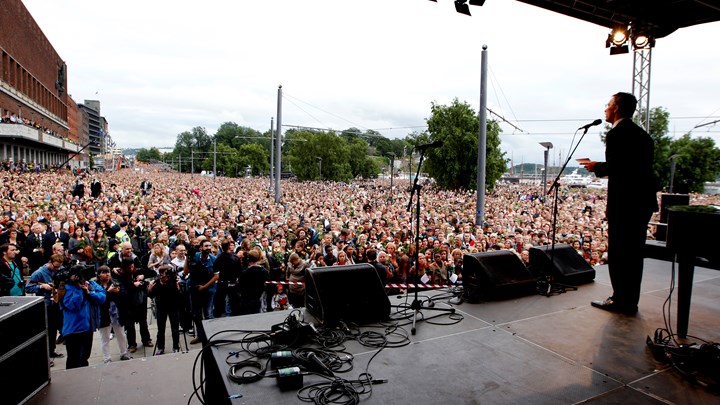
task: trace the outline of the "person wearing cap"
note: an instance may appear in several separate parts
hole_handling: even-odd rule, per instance
[[[120,230],[117,231],[115,235],[115,239],[122,243],[126,242],[130,242],[130,236],[129,236],[127,231],[128,223],[125,221],[121,221],[119,224]]]

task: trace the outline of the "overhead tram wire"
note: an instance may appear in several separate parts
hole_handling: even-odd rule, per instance
[[[340,119],[347,122],[356,127],[358,127],[367,130],[369,130],[365,127],[357,124],[347,119],[329,111],[323,109],[307,102],[298,98],[293,96],[286,93],[283,93],[283,97],[286,98],[292,98],[307,105],[316,109],[332,116]]]
[[[517,117],[507,97],[499,83],[499,81],[496,77],[492,68],[489,68],[491,78],[496,82],[498,83],[498,87],[504,99],[507,104],[511,114],[514,119],[515,122],[520,122]]]

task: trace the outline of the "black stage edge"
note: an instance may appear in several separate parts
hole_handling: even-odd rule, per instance
[[[645,338],[664,326],[662,309],[670,284],[671,263],[646,258],[639,313],[634,316],[617,315],[591,307],[590,300],[609,297],[611,289],[606,265],[598,267],[595,281],[563,294],[547,297],[537,295],[473,304],[465,303],[456,307],[465,318],[458,324],[443,326],[425,322],[414,337],[409,334],[412,344],[399,348],[385,349],[370,363],[369,372],[377,379],[388,379],[388,384],[374,385],[372,397],[360,399],[365,404],[425,404],[442,403],[465,404],[502,404],[515,403],[548,404],[591,403],[676,404],[719,403],[720,396],[685,380],[668,366],[657,362],[646,347]],[[197,350],[188,354],[169,355],[52,373],[52,383],[30,402],[36,404],[89,403],[115,404],[142,403],[173,404],[186,403],[192,391],[191,374]],[[211,390],[226,402],[228,394],[242,396],[228,401],[233,404],[300,404],[295,391],[280,392],[274,377],[241,386],[224,378],[228,368],[225,361],[228,352],[238,350],[231,345],[212,348],[207,362],[219,366],[220,376],[210,377]],[[720,271],[696,267],[688,333],[714,342],[720,341],[717,319],[720,314]],[[212,320],[205,323],[208,336],[225,329],[266,329],[284,319],[288,312]],[[355,355],[354,370],[340,375],[348,379],[356,378],[376,351],[350,341],[345,348]],[[226,333],[217,338],[241,337],[239,333]],[[305,376],[305,383],[320,381],[319,377]],[[676,319],[676,301],[673,297],[672,320]],[[391,297],[392,303],[397,303],[397,297]],[[189,403],[199,404],[194,397]]]

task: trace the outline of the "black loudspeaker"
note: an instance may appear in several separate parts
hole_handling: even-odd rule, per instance
[[[667,224],[668,216],[668,208],[674,206],[688,206],[690,199],[688,194],[661,194],[660,213],[659,223]],[[667,226],[659,225],[656,230],[655,237],[657,241],[666,241],[667,237]]]
[[[3,403],[14,404],[25,403],[49,383],[50,375],[45,303],[43,297],[13,297],[0,297],[0,375],[2,375],[3,395]]]
[[[534,292],[536,285],[536,279],[526,267],[518,255],[511,251],[505,250],[484,252],[463,255],[463,284],[465,299],[469,302],[476,302],[482,299],[493,298],[499,298],[510,295],[514,296]]]
[[[335,325],[340,321],[352,322],[360,325],[388,320],[390,315],[390,302],[385,291],[385,287],[382,283],[374,267],[368,264],[355,264],[357,265],[337,266],[309,269],[305,278],[306,288],[305,302],[306,310],[324,325]]]
[[[529,253],[530,264],[529,269],[537,276],[548,276],[553,277],[555,282],[572,285],[578,285],[590,282],[594,280],[596,273],[592,266],[568,244],[555,244],[553,253],[552,245],[548,245],[530,248]]]

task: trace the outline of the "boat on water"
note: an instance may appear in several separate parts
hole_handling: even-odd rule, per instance
[[[601,189],[606,189],[608,185],[608,179],[606,178],[595,178],[594,180],[589,183],[586,187],[588,188]]]
[[[594,178],[589,176],[584,176],[578,173],[578,169],[576,169],[571,173],[560,177],[560,184],[566,186],[573,188],[584,188],[589,186],[593,182]]]

